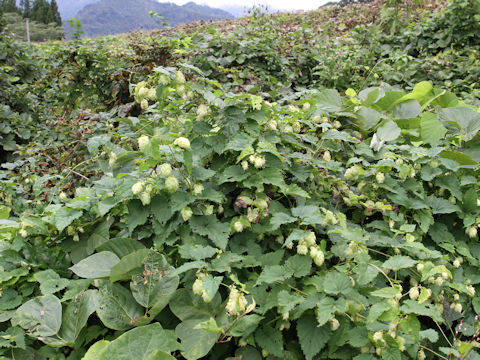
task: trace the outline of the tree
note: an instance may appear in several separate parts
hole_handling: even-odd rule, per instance
[[[16,1],[14,0],[0,0],[0,6],[5,13],[12,12],[18,12],[19,10],[16,5]]]
[[[52,17],[55,23],[59,26],[61,26],[62,25],[62,21],[61,16],[59,12],[58,7],[56,0],[51,0],[50,7],[52,15]]]
[[[30,0],[23,0],[20,2],[23,18],[28,18],[31,16],[31,12],[32,10]],[[22,8],[22,4],[23,2],[23,6]]]

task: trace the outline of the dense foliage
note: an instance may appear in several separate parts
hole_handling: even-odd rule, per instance
[[[161,32],[55,43],[29,48],[7,36],[0,37],[0,55],[3,162],[0,171],[0,358],[9,359],[331,359],[478,359],[480,294],[478,227],[480,223],[479,178],[480,147],[479,64],[474,22],[460,20],[459,9],[474,5],[474,0],[455,0],[432,17],[430,10],[409,2],[405,12],[390,2],[330,8],[306,14],[266,15],[256,8],[244,19],[211,25],[186,26]],[[458,29],[454,40],[429,47],[428,30],[439,26]],[[323,30],[315,26],[322,17],[330,19]],[[357,23],[349,22],[352,13],[358,14]]]

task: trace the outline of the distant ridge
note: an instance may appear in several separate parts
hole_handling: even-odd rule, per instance
[[[148,30],[163,27],[157,20],[151,17],[148,12],[150,10],[163,15],[169,25],[175,25],[200,20],[218,20],[234,18],[234,16],[223,10],[214,8],[204,5],[199,5],[193,2],[180,6],[173,3],[160,3],[154,0],[78,0],[78,2],[88,2],[74,17],[80,20],[84,32],[86,36],[96,36],[123,33],[134,30],[144,29]]]

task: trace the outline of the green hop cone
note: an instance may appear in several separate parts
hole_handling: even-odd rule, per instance
[[[166,190],[170,193],[174,193],[177,191],[179,187],[179,183],[176,177],[172,176],[170,176],[166,178],[165,182],[165,186]]]

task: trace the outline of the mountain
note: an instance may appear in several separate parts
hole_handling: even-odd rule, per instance
[[[99,0],[57,0],[58,7],[63,21],[65,22],[69,19],[73,17],[82,9],[87,5],[88,5],[97,1]]]
[[[85,35],[90,36],[95,36],[129,32],[127,31],[143,29],[146,30],[163,27],[162,21],[151,17],[148,11],[153,11],[162,15],[168,25],[176,25],[180,23],[186,23],[199,20],[218,20],[234,18],[234,16],[223,10],[190,2],[182,6],[171,3],[160,3],[154,0],[80,0],[86,2],[92,2],[82,8],[75,16],[81,22]]]

